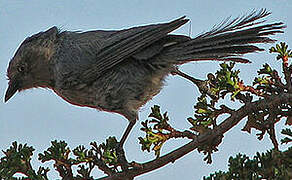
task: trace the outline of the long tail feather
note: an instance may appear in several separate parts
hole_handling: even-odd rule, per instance
[[[254,11],[250,14],[245,16],[236,18],[232,20],[229,18],[218,25],[213,27],[211,31],[202,34],[186,42],[177,44],[170,46],[164,51],[163,56],[170,57],[178,64],[184,63],[189,61],[208,60],[229,61],[233,61],[245,63],[249,62],[248,60],[240,57],[244,54],[264,50],[252,44],[261,43],[271,43],[275,41],[267,36],[273,35],[279,33],[283,33],[282,29],[286,27],[281,22],[277,23],[262,25],[258,25],[266,21],[261,19],[271,14],[264,9],[259,10],[261,11]]]

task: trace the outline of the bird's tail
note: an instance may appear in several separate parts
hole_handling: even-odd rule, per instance
[[[253,11],[251,14],[231,20],[229,18],[224,21],[220,24],[216,26],[214,26],[212,30],[187,41],[168,46],[162,54],[163,58],[172,59],[173,63],[178,64],[185,63],[191,61],[208,60],[231,61],[246,63],[250,61],[241,57],[244,54],[264,50],[254,45],[254,44],[259,43],[271,43],[275,41],[275,40],[269,38],[269,36],[277,33],[283,33],[282,29],[286,27],[281,22],[277,23],[269,24],[261,24],[265,21],[261,20],[261,19],[271,14],[264,9],[258,11]]]

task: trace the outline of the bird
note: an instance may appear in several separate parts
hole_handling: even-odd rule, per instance
[[[255,45],[259,43],[272,43],[276,41],[268,36],[283,32],[285,25],[281,22],[265,24],[263,18],[271,14],[264,8],[233,19],[228,18],[208,31],[200,34],[193,38],[186,35],[179,35],[170,33],[190,21],[184,16],[169,22],[140,26],[119,30],[68,31],[59,29],[55,26],[26,38],[21,44],[10,61],[7,69],[8,87],[5,94],[4,101],[6,102],[17,92],[33,88],[46,88],[50,89],[67,102],[79,106],[83,106],[109,112],[117,113],[125,117],[129,122],[119,142],[122,147],[137,120],[139,109],[161,91],[165,83],[166,77],[176,70],[178,66],[189,62],[206,60],[213,61],[230,61],[244,63],[251,62],[242,55],[265,50]]]

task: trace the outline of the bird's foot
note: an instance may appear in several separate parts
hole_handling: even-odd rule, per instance
[[[121,168],[123,171],[127,171],[129,168],[129,164],[127,160],[126,159],[125,152],[123,148],[123,144],[119,142],[119,143],[116,144],[116,152],[119,164],[120,164]]]

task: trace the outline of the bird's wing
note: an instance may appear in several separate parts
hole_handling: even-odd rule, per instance
[[[86,70],[78,77],[85,81],[92,81],[96,79],[100,75],[109,69],[148,46],[164,37],[170,32],[176,29],[184,24],[189,21],[184,17],[175,20],[168,23],[158,24],[132,28],[115,32],[108,36],[104,42],[105,42],[102,47],[98,52],[96,61],[90,68]]]

